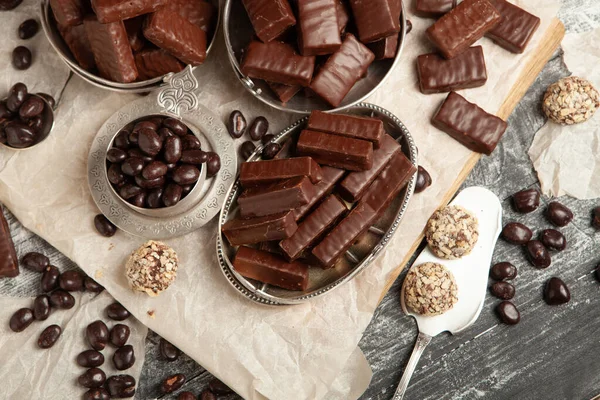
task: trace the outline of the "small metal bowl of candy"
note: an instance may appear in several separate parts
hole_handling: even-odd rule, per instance
[[[21,83],[17,83],[10,90],[7,98],[0,102],[0,144],[4,147],[14,150],[25,150],[30,149],[41,143],[49,136],[54,124],[54,114],[53,112],[54,100],[51,96],[42,93],[36,94],[29,93],[25,84]]]
[[[322,0],[317,6],[312,2],[293,2],[286,0],[226,0],[223,15],[225,40],[232,68],[245,88],[261,101],[279,110],[306,114],[313,110],[336,111],[346,109],[364,100],[383,84],[399,61],[404,42],[407,25],[403,2],[394,0],[354,1],[351,8],[345,0]]]
[[[135,2],[129,2],[130,7],[116,7],[101,0],[92,0],[92,9],[72,8],[72,2],[55,2],[57,9],[51,7],[49,0],[42,0],[41,5],[41,19],[43,30],[54,49],[74,73],[95,86],[119,92],[141,93],[148,92],[162,85],[167,74],[181,72],[186,65],[201,65],[213,47],[220,20],[220,13],[217,0],[157,0],[147,1],[141,6]],[[62,3],[66,3],[64,9],[58,9]]]

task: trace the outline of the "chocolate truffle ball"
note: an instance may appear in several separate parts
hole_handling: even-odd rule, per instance
[[[411,268],[406,277],[403,286],[404,299],[406,307],[411,311],[421,315],[428,316],[440,315],[452,309],[458,300],[457,295],[457,287],[454,276],[447,268],[440,264],[428,262]]]
[[[427,223],[425,235],[430,249],[436,256],[445,259],[458,259],[470,253],[478,240],[478,221],[470,212],[459,206],[448,206],[435,212]]]
[[[132,289],[138,291],[144,292],[151,296],[156,296],[168,288],[175,280],[178,267],[178,259],[177,255],[173,249],[165,244],[157,241],[150,240],[134,252],[130,256],[126,264],[126,277]]]

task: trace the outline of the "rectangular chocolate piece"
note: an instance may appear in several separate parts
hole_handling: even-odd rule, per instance
[[[370,170],[358,172],[353,172],[347,175],[340,184],[338,189],[341,196],[344,200],[353,203],[360,199],[364,193],[384,168],[395,153],[400,151],[401,147],[390,135],[385,134],[382,140],[382,144],[380,148],[374,151],[373,158],[373,166]]]
[[[402,152],[396,152],[392,157],[385,168],[365,193],[360,202],[365,203],[379,215],[383,214],[388,207],[401,190],[405,187],[417,170],[417,169]]]
[[[313,79],[311,89],[327,102],[333,106],[338,107],[357,81],[366,75],[368,68],[375,58],[374,54],[363,44],[356,39],[352,34],[346,34],[345,38],[342,45],[337,52],[330,56],[326,62]]]
[[[213,26],[215,25],[216,15],[216,11],[215,6],[209,2],[204,0],[168,0],[165,5],[166,8],[176,12],[206,32],[212,32]]]
[[[369,49],[375,54],[375,59],[378,60],[387,59],[391,59],[396,56],[399,42],[398,33],[393,35],[385,38],[368,44]]]
[[[280,247],[288,260],[295,260],[301,256],[303,252],[325,234],[347,210],[345,204],[335,195],[330,195],[326,200],[299,225],[297,230],[291,237],[280,242]]]
[[[306,56],[331,54],[338,50],[342,43],[340,35],[337,10],[336,4],[337,0],[299,0],[298,3],[298,44],[302,55]]]
[[[88,36],[84,25],[70,26],[65,27],[58,25],[58,29],[66,44],[70,50],[78,64],[84,69],[89,71],[96,67],[96,65]]]
[[[301,219],[321,200],[332,192],[336,184],[344,175],[345,171],[340,169],[327,166],[321,166],[323,178],[318,184],[314,185],[315,191],[314,195],[307,204],[294,210],[296,222]]]
[[[3,214],[0,207],[0,278],[7,277],[15,277],[19,275],[18,259],[16,253],[9,228],[8,223]]]
[[[360,171],[369,170],[373,164],[373,145],[371,142],[320,132],[308,130],[301,131],[296,147],[296,151],[298,155],[310,156],[320,164],[327,165],[353,171]]]
[[[315,191],[314,187],[309,178],[303,176],[285,180],[277,183],[250,188],[246,189],[238,198],[237,201],[240,208],[240,215],[244,218],[264,216],[292,210],[296,208],[307,204],[314,195]]]
[[[471,103],[455,92],[451,92],[446,99],[432,120],[432,124],[439,129],[443,131],[473,151],[489,155],[493,152],[507,128],[507,123],[501,119],[493,115],[486,112],[475,104]]]
[[[98,19],[102,23],[108,23],[120,21],[136,17],[145,14],[151,13],[159,9],[170,0],[91,0],[92,7]]]
[[[116,82],[125,83],[136,81],[138,73],[126,30],[123,21],[104,24],[98,22],[95,16],[92,15],[85,17],[84,24],[87,35],[94,57],[96,65],[102,77]]]
[[[400,31],[399,14],[398,5],[394,2],[398,0],[350,0],[350,3],[357,28],[359,37],[361,42],[367,43],[379,40],[397,33]]]
[[[225,223],[222,228],[222,232],[226,237],[231,245],[234,246],[259,243],[265,241],[269,241],[286,239],[295,233],[297,226],[294,217],[294,213],[290,211],[272,215],[248,219],[244,219],[240,218],[231,220]]]
[[[286,103],[290,100],[302,89],[302,85],[288,85],[272,82],[266,82],[274,93],[275,93],[282,103]]]
[[[310,157],[294,157],[296,158],[269,160],[263,161],[245,162],[241,164],[239,177],[241,185],[246,188],[261,185],[272,183],[277,181],[296,177],[307,176],[313,184],[319,183],[323,176],[320,166]]]
[[[309,118],[307,128],[311,130],[319,131],[357,139],[366,140],[372,142],[374,147],[378,147],[380,141],[385,133],[383,122],[379,119],[345,114],[332,114],[319,111],[313,111]]]
[[[177,13],[165,8],[163,8],[148,16],[144,30],[144,35],[148,40],[177,58],[184,63],[194,65],[199,65],[203,63],[206,57],[207,40],[206,36],[206,32]]]
[[[462,89],[478,87],[484,85],[487,80],[487,73],[483,50],[481,46],[476,46],[468,49],[464,52],[449,60],[443,58],[437,53],[424,54],[419,56],[417,60],[417,66],[421,93],[428,94],[446,92]]]
[[[482,37],[490,30],[499,23],[502,17],[494,7],[488,0],[465,0],[451,11],[442,17],[426,30],[426,35],[434,45],[438,48],[445,58],[450,59],[461,53]]]
[[[241,69],[242,73],[250,77],[288,85],[295,85],[308,86],[311,81],[315,64],[315,56],[304,56],[297,54],[293,47],[289,44],[277,41],[268,43],[264,43],[257,41],[252,41],[248,46],[247,50],[241,65]]]
[[[514,53],[523,53],[527,45],[540,25],[540,19],[519,7],[504,0],[490,0],[491,4],[496,8],[502,17],[502,21],[485,35],[505,49]]]
[[[336,8],[338,19],[338,25],[340,34],[344,32],[349,22],[350,18],[350,16],[346,5],[343,0],[336,0]]]
[[[365,203],[361,202],[312,250],[313,256],[317,259],[320,265],[324,269],[328,269],[334,267],[338,259],[353,245],[360,235],[367,231],[370,226],[374,223],[378,215],[378,213]]]
[[[50,0],[50,6],[53,12],[53,14],[58,24],[64,27],[82,25],[85,13],[85,8],[81,0]]]
[[[260,40],[266,43],[271,41],[279,36],[290,27],[296,24],[296,20],[288,0],[242,0],[254,29],[256,34]]]
[[[135,54],[135,60],[139,75],[139,80],[146,80],[165,75],[170,72],[179,72],[183,70],[185,66],[177,59],[162,49],[147,49]]]
[[[457,6],[457,0],[416,0],[415,14],[421,17],[428,18],[437,18],[442,16],[450,11]]]

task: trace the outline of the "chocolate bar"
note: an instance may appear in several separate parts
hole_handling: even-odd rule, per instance
[[[375,58],[374,54],[351,34],[346,34],[345,38],[342,45],[337,52],[330,56],[326,62],[314,78],[310,86],[313,91],[334,107],[338,107],[357,81],[365,76],[368,68]]]
[[[332,268],[340,257],[353,245],[360,235],[367,231],[370,226],[374,223],[378,215],[367,203],[361,202],[317,245],[313,249],[311,253],[316,258],[323,269],[327,269]]]
[[[19,275],[18,259],[16,253],[9,228],[8,223],[3,214],[0,207],[0,278],[7,277],[15,277]]]
[[[289,211],[267,216],[248,219],[234,219],[227,222],[222,226],[222,232],[226,237],[231,245],[234,246],[259,243],[265,241],[281,240],[290,237],[297,229],[297,225],[295,221],[293,212]]]
[[[282,103],[286,103],[294,97],[303,87],[299,85],[288,85],[272,82],[266,82],[274,93],[275,93]]]
[[[484,85],[487,80],[487,73],[483,50],[481,46],[476,46],[468,49],[464,52],[449,60],[445,59],[436,53],[420,55],[417,60],[417,66],[421,92],[427,94],[446,92],[462,89],[478,87]]]
[[[260,40],[266,43],[271,41],[279,36],[283,33],[290,27],[296,24],[296,20],[288,0],[242,0],[254,29],[256,34]]]
[[[465,0],[451,11],[442,17],[426,30],[426,35],[434,45],[438,48],[445,58],[450,59],[461,53],[482,37],[490,30],[499,23],[502,18],[498,12],[488,0]]]
[[[299,225],[297,230],[291,237],[280,242],[280,247],[284,253],[287,259],[293,261],[300,257],[303,252],[325,234],[347,210],[345,204],[335,195],[330,195],[316,210],[306,217],[306,219]]]
[[[277,256],[271,253],[247,247],[240,247],[237,252],[233,262],[234,269],[244,277],[290,290],[304,291],[308,288],[309,280],[308,265],[296,261],[296,262],[289,263]]]
[[[392,157],[396,152],[400,151],[401,147],[390,135],[385,134],[382,139],[382,143],[380,148],[374,151],[373,158],[373,166],[370,170],[358,172],[353,172],[347,175],[340,184],[338,189],[341,196],[344,200],[353,203],[360,199],[364,193],[375,179],[386,166]]]
[[[342,43],[340,35],[337,10],[336,5],[337,0],[315,0],[311,1],[299,1],[297,6],[298,10],[298,42],[301,54],[305,56],[331,54],[338,50]]]
[[[455,92],[451,92],[446,99],[432,120],[432,124],[439,129],[443,131],[473,151],[489,155],[493,152],[507,128],[507,123],[501,119],[493,115],[486,112],[475,104],[471,103]]]
[[[323,166],[321,167],[323,178],[321,181],[314,186],[315,191],[313,196],[309,200],[307,204],[294,210],[295,216],[295,220],[297,221],[301,219],[323,198],[332,192],[337,182],[342,178],[346,171],[328,166]]]
[[[288,211],[307,204],[314,195],[315,191],[314,187],[309,178],[303,176],[285,180],[280,182],[265,186],[260,186],[246,189],[238,198],[237,202],[240,208],[240,214],[242,218],[257,217]]]
[[[344,32],[347,26],[350,19],[350,16],[348,12],[347,7],[344,2],[343,0],[336,0],[336,8],[338,19],[338,25],[340,34]]]
[[[78,64],[85,70],[91,70],[96,67],[96,65],[90,43],[84,25],[70,26],[64,26],[58,25],[58,29],[66,44],[70,50]]]
[[[179,14],[208,33],[212,31],[215,21],[216,10],[214,5],[207,1],[203,0],[170,0],[166,2],[165,7]]]
[[[310,156],[320,164],[327,165],[353,171],[362,171],[370,169],[373,164],[373,145],[371,142],[309,130],[302,130],[296,146],[296,151],[298,155]]]
[[[319,131],[357,139],[367,140],[372,142],[374,147],[378,147],[381,139],[385,133],[383,123],[380,119],[367,117],[363,117],[345,114],[332,114],[319,111],[313,111],[309,118],[307,128],[311,130]]]
[[[143,35],[143,25],[145,20],[145,16],[140,16],[123,21],[128,35],[129,41],[131,47],[133,52],[137,52],[141,50],[144,46],[146,41]]]
[[[297,54],[293,47],[286,43],[275,41],[268,43],[264,43],[257,41],[252,41],[248,46],[247,50],[241,65],[241,69],[242,73],[250,77],[288,85],[295,85],[308,86],[311,81],[315,64],[315,56],[304,56]]]
[[[120,21],[133,18],[145,14],[151,13],[157,10],[171,0],[91,0],[92,9],[93,9],[100,23],[108,23]]]
[[[497,10],[502,17],[502,21],[485,35],[505,49],[514,53],[522,53],[530,41],[540,24],[540,19],[519,7],[504,0],[490,0],[491,3]]]
[[[203,63],[206,57],[207,40],[206,36],[206,32],[177,13],[166,8],[162,8],[149,16],[144,27],[144,35],[148,40],[177,58],[184,63],[194,65],[199,65]]]
[[[437,18],[442,16],[450,11],[457,6],[457,0],[416,0],[415,13],[418,16],[426,18]]]
[[[392,59],[396,56],[399,42],[399,38],[397,34],[393,35],[385,38],[368,44],[368,48],[374,53],[376,60],[388,59]]]
[[[246,188],[261,185],[272,183],[280,180],[303,176],[307,176],[313,184],[319,183],[323,177],[321,169],[317,163],[310,157],[296,157],[297,158],[267,160],[263,161],[245,162],[241,164],[239,180],[242,186]]]
[[[50,6],[57,23],[64,27],[82,25],[85,13],[85,8],[81,0],[50,0]]]
[[[138,73],[133,55],[125,27],[122,21],[104,24],[100,23],[94,15],[88,15],[84,21],[84,25],[96,65],[102,77],[117,82],[126,83],[135,81],[138,77]]]
[[[399,4],[394,3],[398,0],[350,0],[350,3],[357,28],[359,37],[361,42],[367,43],[379,40],[397,33],[400,31],[399,14]]]
[[[184,65],[177,59],[162,49],[147,49],[135,54],[135,60],[139,75],[140,81],[162,76],[171,72],[179,72],[184,69]]]

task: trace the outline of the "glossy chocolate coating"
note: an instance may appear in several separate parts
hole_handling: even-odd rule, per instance
[[[0,278],[5,277],[15,277],[19,275],[18,259],[7,221],[0,210],[0,254],[4,255],[0,259]]]
[[[82,0],[50,0],[50,5],[57,23],[62,26],[74,26],[82,24],[85,11],[86,11],[84,6]]]
[[[167,361],[174,361],[178,359],[181,353],[181,351],[175,346],[163,338],[160,338],[159,348],[161,356]]]
[[[185,68],[184,64],[164,50],[160,49],[145,49],[135,54],[135,61],[140,80],[146,80],[162,76],[171,72],[176,73],[181,71]]]
[[[371,0],[367,1],[363,0],[350,0],[350,4],[361,42],[366,43],[372,42],[395,34],[400,31],[399,12],[396,8],[395,0]]]
[[[531,14],[519,7],[505,0],[489,0],[503,18],[500,22],[485,35],[505,49],[514,53],[523,53],[527,45],[540,25],[541,19]]]
[[[288,179],[280,182],[265,186],[260,186],[246,189],[237,199],[241,217],[246,218],[259,217],[289,211],[301,206],[306,205],[315,193],[314,186],[306,176]]]
[[[0,11],[8,11],[13,9],[17,7],[21,4],[23,0],[4,0],[0,1]]]
[[[98,320],[89,324],[86,329],[86,335],[88,342],[93,349],[99,351],[103,350],[108,342],[109,336],[109,332],[108,328],[104,322],[100,320]]]
[[[103,354],[98,351],[94,350],[85,350],[78,355],[76,359],[77,364],[83,367],[88,368],[97,367],[103,364],[105,359]]]
[[[253,153],[256,149],[256,147],[252,141],[247,141],[243,143],[242,144],[239,149],[239,153],[241,157],[243,160],[247,160]]]
[[[97,368],[91,368],[78,377],[78,383],[82,386],[88,388],[98,388],[102,386],[106,380],[106,375],[101,369]]]
[[[214,378],[209,382],[208,386],[209,390],[213,393],[218,396],[222,396],[233,393],[233,390],[230,388],[217,378]]]
[[[490,273],[491,278],[498,281],[505,280],[511,280],[516,278],[518,272],[516,267],[512,264],[508,262],[501,262],[492,266]]]
[[[527,189],[516,193],[512,197],[513,205],[516,212],[522,213],[529,213],[535,210],[539,207],[540,199],[540,193],[535,189]]]
[[[251,187],[275,182],[279,180],[302,176],[308,176],[312,183],[318,183],[322,178],[322,171],[318,164],[310,157],[298,157],[296,158],[248,162],[242,163],[240,167],[240,182],[243,187]]]
[[[570,292],[565,282],[560,279],[561,278],[553,277],[547,281],[544,291],[544,298],[545,302],[549,305],[560,305],[565,304],[569,302],[571,298]]]
[[[526,250],[527,256],[532,265],[538,268],[547,268],[551,263],[551,258],[549,253],[543,243],[537,240],[531,240],[527,245]]]
[[[47,349],[52,347],[56,343],[60,336],[62,332],[62,328],[55,324],[47,327],[42,331],[38,339],[38,346],[42,349]]]
[[[26,99],[28,94],[28,90],[26,84],[19,82],[12,86],[9,92],[8,96],[6,100],[6,106],[10,112],[14,113],[18,111],[20,107]]]
[[[75,299],[69,292],[59,289],[52,292],[49,296],[52,307],[60,309],[70,309],[74,307],[75,303]]]
[[[19,117],[24,120],[32,118],[41,114],[43,111],[46,103],[40,97],[32,95],[30,96],[24,101],[19,110]]]
[[[254,119],[249,129],[249,135],[253,141],[257,141],[261,140],[264,135],[268,132],[269,126],[268,120],[264,116],[259,116]]]
[[[108,23],[120,21],[133,18],[145,14],[152,13],[164,5],[168,0],[91,0],[91,4],[94,11],[101,23]]]
[[[106,387],[112,398],[126,398],[133,397],[135,393],[135,389],[136,383],[135,378],[129,375],[116,375],[108,378],[106,382]]]
[[[94,219],[94,225],[98,233],[105,237],[112,237],[116,233],[117,229],[115,225],[111,222],[102,214],[97,214]]]
[[[83,25],[64,27],[59,25],[58,29],[65,42],[66,43],[78,64],[84,69],[89,71],[95,68],[96,65],[90,42],[88,38],[85,26]]]
[[[140,51],[145,45],[145,39],[142,30],[143,24],[145,20],[145,16],[139,16],[134,18],[125,20],[124,23],[128,36],[130,45],[134,53]]]
[[[427,170],[426,170],[421,166],[418,167],[418,172],[416,184],[415,189],[415,193],[420,193],[424,191],[426,189],[432,184],[432,180],[431,176]]]
[[[293,212],[289,211],[262,217],[247,219],[233,219],[224,224],[222,228],[222,232],[226,237],[232,246],[259,243],[265,241],[280,240],[285,239],[294,234],[297,229],[297,225],[295,221]]]
[[[59,278],[59,287],[64,290],[69,292],[78,291],[83,291],[83,280],[84,276],[79,271],[75,270],[70,270],[62,273]]]
[[[108,391],[104,388],[92,388],[83,394],[83,400],[109,400],[111,397]]]
[[[273,142],[266,145],[263,149],[261,156],[263,160],[271,160],[277,157],[280,153],[282,149],[282,146],[278,143]]]
[[[130,315],[129,311],[119,303],[117,302],[116,302],[106,307],[107,315],[110,319],[117,321],[122,321],[128,318]]]
[[[503,301],[496,307],[496,311],[498,315],[502,322],[508,325],[517,325],[520,321],[520,314],[517,308],[512,302],[508,301]]]
[[[451,92],[446,99],[432,120],[432,124],[452,137],[471,150],[488,155],[492,153],[501,139],[507,128],[507,123],[501,119],[493,115],[486,112],[475,104],[471,103],[455,92]]]
[[[566,239],[562,233],[554,229],[547,229],[542,231],[540,235],[540,239],[545,246],[550,249],[558,251],[561,251],[565,249],[567,245]]]
[[[317,55],[324,55],[334,53],[342,44],[339,27],[336,0],[314,0],[312,1],[301,1],[297,3],[298,21],[298,42],[301,54],[306,56]]]
[[[399,41],[399,37],[397,33],[393,35],[368,44],[368,48],[374,53],[376,60],[391,59],[395,57],[397,53]]]
[[[60,273],[57,267],[51,265],[46,268],[42,275],[41,282],[41,287],[42,291],[46,293],[50,292],[58,287],[59,277],[60,277]]]
[[[421,17],[428,18],[437,18],[442,16],[453,9],[457,4],[457,0],[416,0],[415,10],[415,14]]]
[[[109,336],[109,340],[111,344],[117,347],[123,347],[127,342],[129,338],[130,334],[130,329],[127,325],[121,324],[115,324],[110,331]]]
[[[99,293],[103,291],[104,289],[105,288],[93,279],[87,276],[84,279],[84,286],[86,291],[94,293]]]
[[[31,252],[24,255],[21,260],[22,265],[28,269],[33,270],[31,271],[42,273],[49,265],[49,259],[44,255],[40,253],[35,252]]]
[[[296,151],[298,155],[307,156],[311,157],[320,164],[353,171],[363,171],[371,169],[373,165],[373,146],[371,142],[314,131],[304,129],[301,133],[296,146]]]
[[[288,85],[272,82],[267,82],[272,91],[276,94],[280,101],[285,104],[290,100],[302,89],[302,85]]]
[[[119,348],[115,351],[112,359],[114,365],[116,369],[120,371],[125,370],[130,368],[134,365],[135,361],[135,355],[134,350],[132,345],[126,345]]]
[[[178,13],[182,16],[208,33],[211,33],[216,21],[215,15],[217,11],[215,7],[209,1],[203,0],[167,0],[164,8],[168,8]]]
[[[27,328],[34,321],[34,317],[33,310],[26,308],[21,308],[14,313],[11,317],[9,321],[9,325],[10,329],[14,332],[21,332]]]
[[[281,35],[285,31],[290,27],[296,24],[296,20],[291,7],[287,0],[242,0],[254,29],[257,36],[264,42],[269,42]]]
[[[229,133],[232,138],[237,139],[243,136],[246,131],[248,125],[246,120],[242,112],[238,110],[233,110],[228,119],[228,129]]]
[[[554,201],[549,203],[546,212],[546,216],[550,222],[556,226],[561,227],[566,226],[573,220],[574,216],[571,210],[562,204],[558,202]]]
[[[493,295],[498,298],[504,300],[509,300],[513,298],[515,294],[515,287],[511,284],[507,282],[501,281],[493,284],[490,290]]]
[[[374,118],[351,115],[325,113],[321,111],[315,110],[310,115],[307,125],[308,130],[324,132],[356,139],[371,141],[376,149],[380,146],[380,142],[385,134],[383,123],[380,119]]]
[[[185,382],[186,378],[184,374],[177,374],[166,377],[163,381],[161,385],[161,392],[166,394],[171,393],[181,388]]]
[[[528,227],[523,224],[516,222],[512,222],[505,225],[502,231],[502,237],[507,241],[514,244],[521,245],[527,244],[531,239],[533,235],[532,231]]]
[[[326,166],[322,166],[322,171],[323,179],[318,183],[314,185],[315,192],[307,204],[294,210],[295,220],[297,221],[304,217],[317,203],[332,192],[337,182],[344,176],[345,172],[344,170]]]
[[[33,305],[33,314],[35,319],[39,321],[45,320],[49,317],[51,310],[49,296],[45,295],[40,295],[35,298]]]

